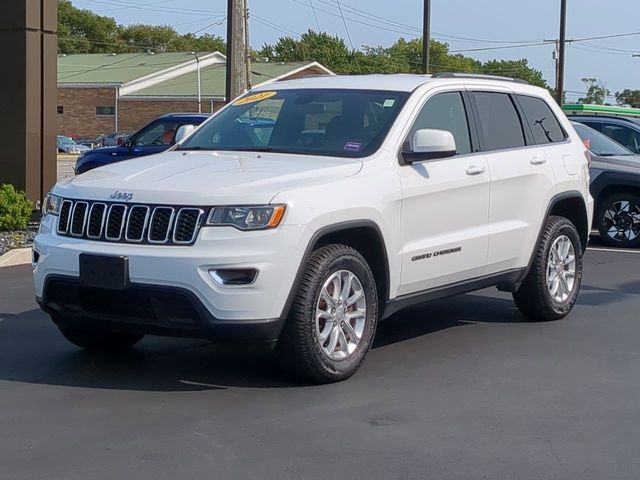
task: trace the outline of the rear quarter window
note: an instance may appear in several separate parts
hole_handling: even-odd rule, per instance
[[[523,95],[515,95],[524,114],[524,120],[531,132],[533,138],[534,144],[538,145],[552,143],[561,142],[566,139],[566,134],[553,112],[546,102],[542,99],[535,97]]]

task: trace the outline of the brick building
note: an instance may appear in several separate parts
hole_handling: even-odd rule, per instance
[[[200,79],[200,109],[204,112],[214,112],[225,103],[225,56],[218,52],[197,54],[177,52],[156,54],[89,54],[58,56],[58,133],[65,136],[92,138],[104,133],[119,132],[133,132],[160,115],[171,112],[195,112],[199,111],[198,98],[198,75]],[[325,75],[333,73],[316,62],[265,63],[253,62],[252,67],[252,85],[268,82],[314,75]]]

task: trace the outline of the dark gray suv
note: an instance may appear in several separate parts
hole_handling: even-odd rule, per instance
[[[611,138],[635,154],[640,154],[640,118],[614,116],[594,115],[569,115],[568,118],[573,121],[586,125],[598,131]]]
[[[640,156],[634,153],[605,135],[581,123],[573,122],[574,128],[592,154],[590,193],[595,201],[594,216],[594,225],[598,230],[604,242],[612,246],[621,247],[640,247]]]

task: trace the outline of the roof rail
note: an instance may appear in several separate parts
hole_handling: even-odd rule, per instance
[[[444,72],[440,72],[432,75],[432,78],[459,78],[482,79],[487,79],[496,80],[507,81],[524,84],[530,84],[526,81],[521,79],[500,76],[494,75],[478,74],[466,73]]]

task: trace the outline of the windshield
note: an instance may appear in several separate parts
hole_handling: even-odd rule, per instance
[[[58,142],[65,145],[68,144],[72,145],[76,143],[71,139],[71,138],[59,136],[58,138]]]
[[[572,122],[577,132],[589,150],[594,154],[598,156],[622,156],[633,155],[633,153],[607,136],[589,127],[579,123]]]
[[[407,92],[372,91],[336,89],[285,89],[285,90],[251,93],[236,101],[197,130],[180,146],[179,150],[219,150],[266,151],[348,157],[362,157],[374,153],[380,146],[408,96]]]

